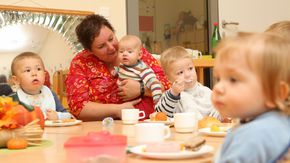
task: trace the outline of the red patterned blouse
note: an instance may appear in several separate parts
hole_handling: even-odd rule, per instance
[[[76,55],[72,61],[70,67],[68,75],[66,79],[66,88],[68,103],[72,114],[78,117],[85,103],[89,101],[103,103],[105,104],[109,103],[113,103],[117,104],[122,103],[122,100],[118,97],[117,92],[117,77],[112,76],[106,65],[93,54],[87,51],[88,50],[84,50]],[[161,82],[166,90],[170,88],[170,84],[165,76],[163,71],[158,62],[146,49],[142,48],[142,59],[155,73],[160,82]],[[154,110],[154,106],[153,102],[152,97],[143,97],[141,102],[134,107],[144,111],[145,111],[146,119]]]

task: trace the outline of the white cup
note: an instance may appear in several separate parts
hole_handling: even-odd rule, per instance
[[[174,125],[176,132],[184,133],[193,132],[197,130],[197,121],[196,114],[191,112],[189,113],[175,113],[174,116]]]
[[[169,127],[162,123],[140,123],[135,125],[135,129],[136,143],[139,144],[146,144],[150,143],[163,142],[165,138],[166,139],[169,138],[171,134]]]
[[[134,124],[138,123],[138,120],[144,118],[145,116],[145,112],[143,111],[138,110],[140,109],[122,109],[121,112],[122,116],[121,114],[122,122],[125,124]],[[142,114],[142,116],[139,115]]]
[[[202,52],[198,50],[188,49],[186,49],[188,53],[190,53],[191,54],[193,59],[197,59],[202,57]]]

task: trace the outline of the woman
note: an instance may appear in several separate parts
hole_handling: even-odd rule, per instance
[[[7,79],[5,75],[4,74],[0,74],[0,96],[5,95],[3,96],[7,96],[13,93],[13,91],[9,84],[7,83]]]
[[[145,111],[146,117],[154,111],[152,98],[149,93],[146,92],[144,98],[144,84],[131,80],[125,80],[117,84],[117,77],[111,74],[114,67],[119,65],[117,57],[118,51],[118,41],[115,35],[113,26],[103,17],[99,15],[89,15],[76,27],[76,33],[79,41],[85,49],[75,56],[71,63],[68,75],[66,81],[66,88],[69,105],[72,113],[78,118],[86,121],[91,120],[101,120],[104,118],[109,116],[120,120],[122,109],[135,108]],[[142,60],[151,67],[160,81],[163,85],[164,89],[168,89],[170,85],[157,61],[142,47]]]

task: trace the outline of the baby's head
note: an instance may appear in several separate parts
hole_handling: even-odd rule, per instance
[[[267,30],[264,32],[269,32],[280,36],[285,38],[286,39],[290,39],[290,21],[284,20],[286,21],[281,21],[273,24],[269,26]]]
[[[119,42],[119,58],[121,63],[127,66],[131,66],[137,63],[140,58],[142,57],[141,55],[141,51],[142,43],[140,39],[136,36],[132,35],[127,35],[123,37],[122,37]]]
[[[19,85],[26,93],[31,94],[39,94],[40,90],[44,83],[45,79],[45,74],[43,61],[39,55],[32,52],[24,52],[15,57],[12,62],[11,66],[12,78],[15,84]]]
[[[214,105],[222,115],[235,118],[253,118],[258,115],[268,111],[278,109],[289,114],[289,108],[289,95],[290,79],[290,69],[289,65],[290,55],[290,42],[278,36],[265,33],[264,34],[242,33],[235,37],[223,39],[215,50],[217,56],[215,60],[214,75],[217,81],[213,89],[213,94],[212,98]]]
[[[161,55],[160,62],[163,69],[167,77],[170,81],[172,83],[178,79],[183,78],[186,83],[186,89],[190,88],[194,86],[197,80],[196,72],[195,69],[192,57],[192,55],[187,52],[186,49],[180,46],[176,46],[166,49]]]

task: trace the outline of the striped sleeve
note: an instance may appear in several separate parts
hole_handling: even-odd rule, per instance
[[[173,114],[175,113],[176,107],[180,99],[180,96],[175,96],[170,93],[170,90],[167,90],[162,96],[158,102],[155,106],[155,111],[160,112],[165,112],[168,117],[173,118]]]
[[[147,88],[149,88],[151,91],[154,103],[155,105],[158,102],[162,94],[161,85],[161,84],[156,77],[156,76],[153,71],[149,68],[147,68],[143,70],[140,75]]]

